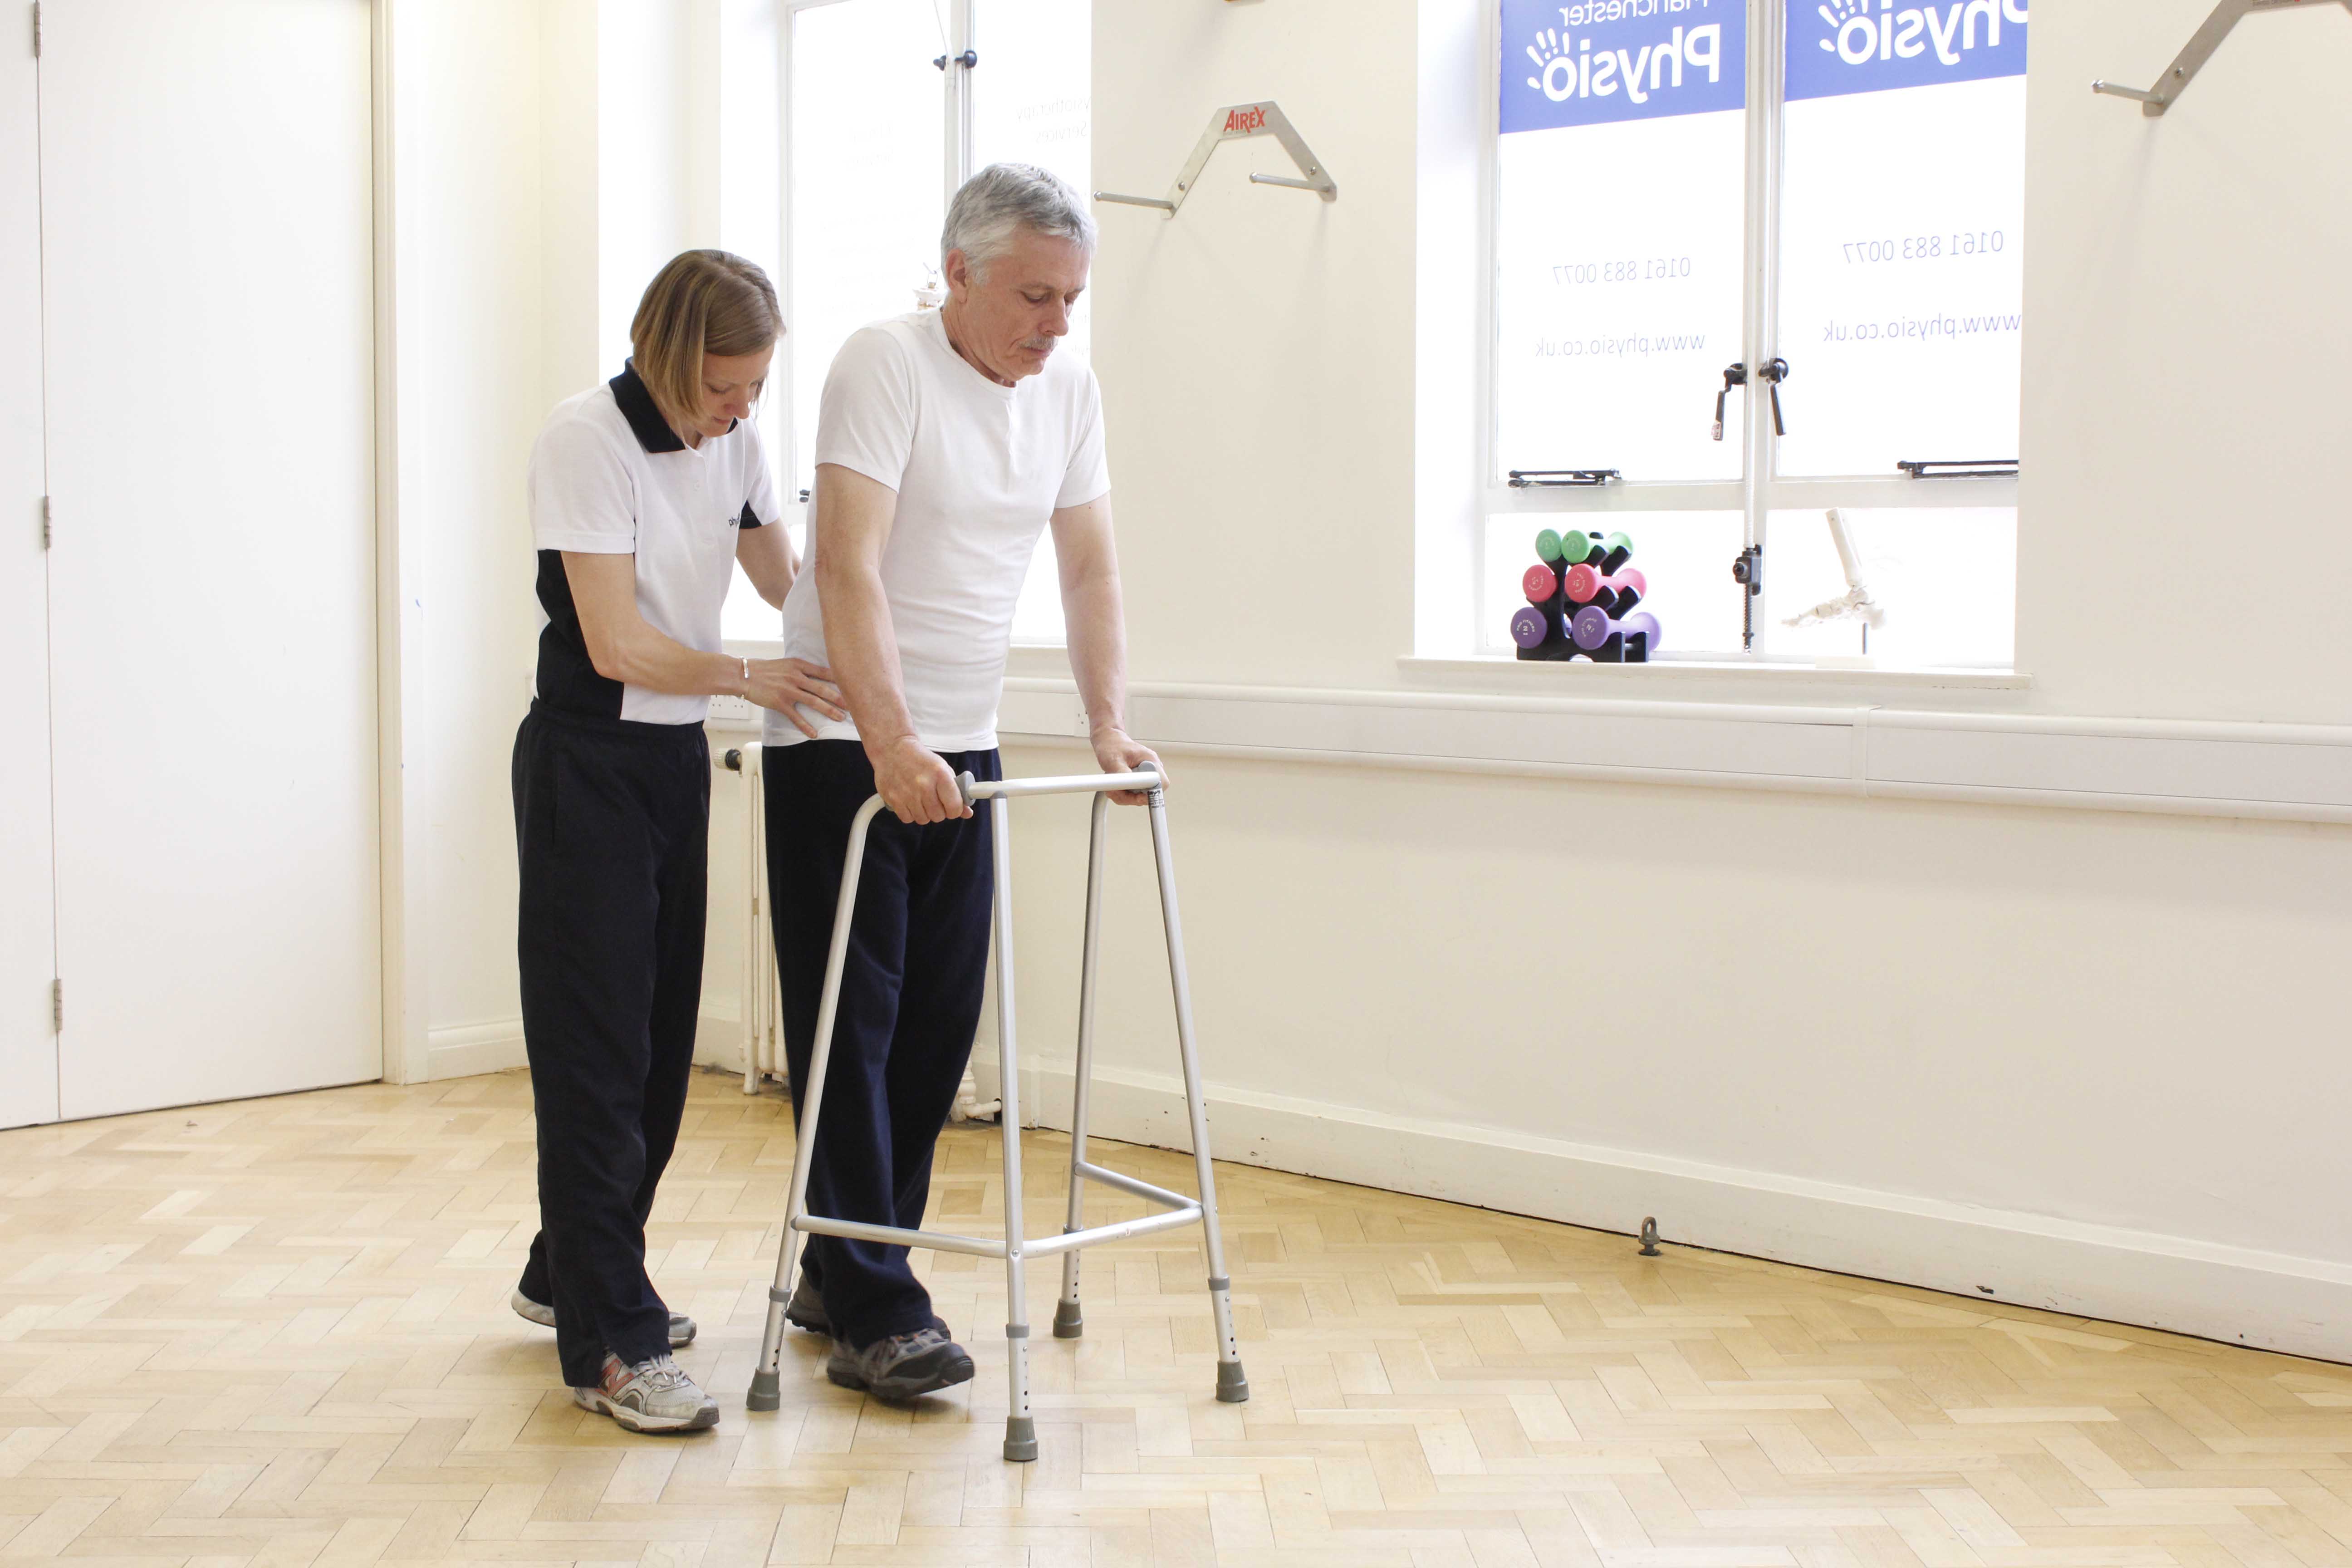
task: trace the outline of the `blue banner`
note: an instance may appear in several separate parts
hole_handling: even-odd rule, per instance
[[[2028,0],[1947,0],[1916,4],[1909,0],[1787,0],[1786,99],[1794,100],[2023,74],[2026,68]]]
[[[1745,0],[1503,0],[1499,130],[1503,133],[1745,108]]]

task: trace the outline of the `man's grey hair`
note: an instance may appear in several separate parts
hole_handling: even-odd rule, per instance
[[[1021,230],[1073,241],[1091,253],[1097,243],[1097,226],[1079,193],[1055,174],[1034,164],[994,163],[974,175],[959,189],[950,205],[941,237],[941,265],[951,251],[962,250],[976,275],[984,274],[989,264],[1010,247]]]

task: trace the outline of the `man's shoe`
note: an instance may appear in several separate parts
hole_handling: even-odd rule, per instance
[[[556,1325],[552,1305],[537,1302],[518,1289],[510,1295],[510,1306],[518,1315],[535,1324],[551,1329]],[[691,1344],[698,1331],[698,1324],[686,1314],[672,1312],[668,1314],[668,1342],[673,1350]]]
[[[609,1415],[625,1430],[642,1434],[675,1434],[704,1429],[716,1425],[720,1412],[717,1402],[706,1394],[671,1357],[665,1355],[630,1366],[608,1351],[598,1385],[572,1388],[573,1399],[582,1408]]]
[[[971,1357],[937,1325],[908,1333],[887,1337],[859,1352],[836,1340],[825,1371],[830,1381],[841,1387],[862,1390],[886,1402],[901,1401],[969,1381],[975,1370]]]
[[[784,1310],[786,1322],[809,1332],[827,1337],[832,1337],[832,1327],[821,1295],[803,1272],[797,1279],[793,1294]],[[945,1319],[934,1315],[932,1324],[943,1336],[950,1333]]]
[[[784,1310],[784,1316],[787,1322],[808,1332],[831,1337],[831,1327],[822,1297],[803,1271],[797,1279],[791,1298]]]

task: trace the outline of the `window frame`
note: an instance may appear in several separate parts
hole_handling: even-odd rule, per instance
[[[1738,512],[1743,546],[1763,547],[1764,582],[1753,605],[1755,647],[1742,650],[1665,650],[1659,659],[1812,668],[1812,656],[1771,652],[1775,616],[1769,523],[1775,510],[2016,509],[2018,478],[1919,479],[1898,474],[1786,479],[1779,474],[1769,396],[1755,383],[1739,394],[1743,478],[1725,481],[1622,480],[1597,488],[1511,489],[1501,468],[1497,374],[1500,349],[1500,68],[1504,47],[1501,0],[1484,0],[1479,101],[1481,207],[1476,521],[1470,542],[1475,655],[1487,658],[1506,649],[1500,607],[1486,603],[1488,518],[1524,513],[1534,527],[1553,526],[1562,517],[1592,516],[1622,528],[1624,518],[1661,511]],[[1784,0],[1746,0],[1747,62],[1742,363],[1767,364],[1778,354],[1779,255],[1786,35]],[[1691,416],[1697,420],[1714,386],[1696,386]],[[1727,595],[1739,594],[1726,560],[1721,585]],[[2014,649],[2009,663],[1971,668],[2013,668]]]

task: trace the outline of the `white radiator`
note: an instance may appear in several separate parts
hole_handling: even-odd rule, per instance
[[[774,958],[766,868],[762,746],[752,740],[730,752],[729,761],[740,773],[742,811],[741,841],[745,869],[740,1012],[742,1026],[741,1061],[744,1094],[758,1093],[764,1080],[784,1081],[786,1073],[781,1019],[781,996]]]

